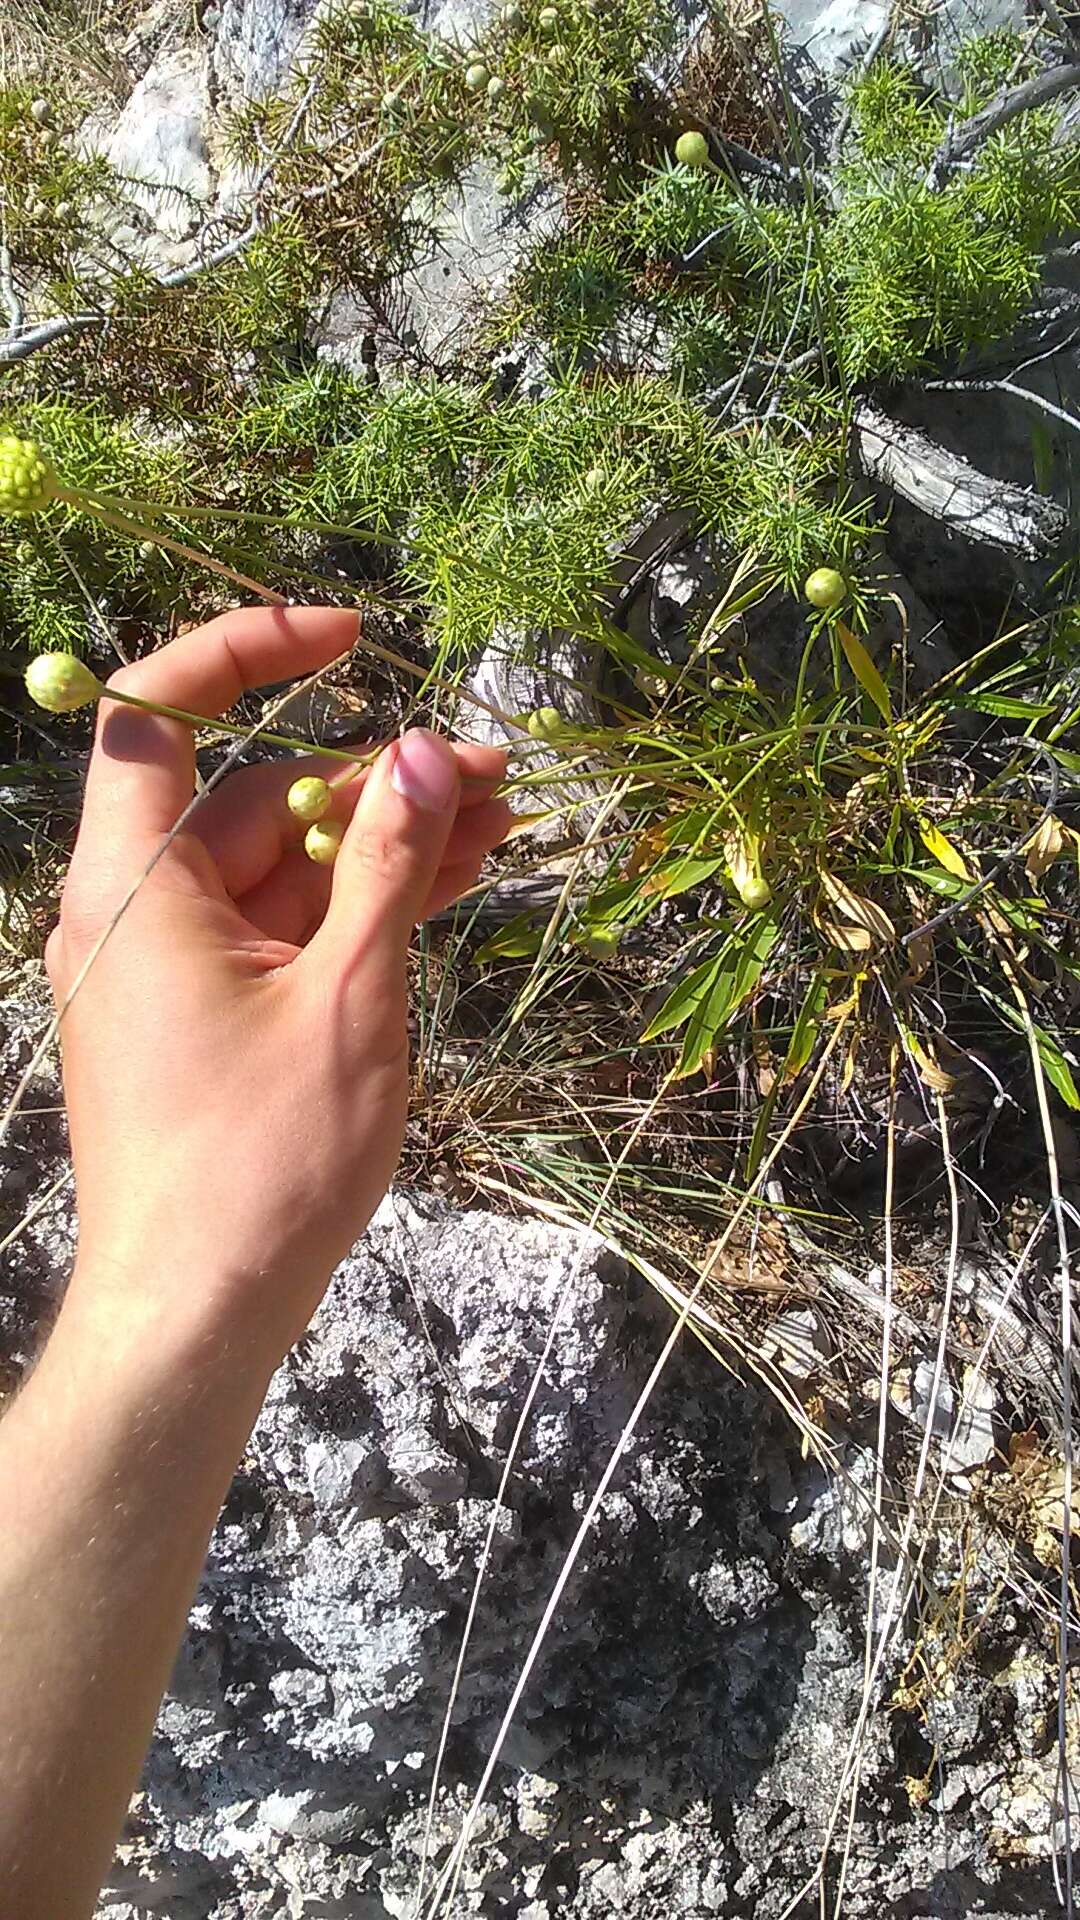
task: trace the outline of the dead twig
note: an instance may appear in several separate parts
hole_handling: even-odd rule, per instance
[[[1034,76],[1017,87],[1003,89],[979,112],[959,122],[953,120],[931,163],[927,176],[927,185],[934,191],[940,190],[956,167],[973,156],[986,141],[1021,114],[1046,105],[1080,84],[1080,64],[1070,64],[1053,68]]]

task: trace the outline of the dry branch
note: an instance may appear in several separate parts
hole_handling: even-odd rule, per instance
[[[1031,560],[1047,556],[1059,545],[1066,531],[1067,515],[1054,502],[1028,489],[985,474],[920,431],[894,420],[871,402],[863,400],[856,409],[854,423],[855,455],[863,473],[965,538]]]
[[[931,164],[928,176],[929,184],[936,189],[940,188],[957,165],[969,158],[991,137],[1020,114],[1047,105],[1065,92],[1080,85],[1080,64],[1068,64],[1038,74],[1016,87],[1002,89],[981,111],[962,121],[952,123]]]

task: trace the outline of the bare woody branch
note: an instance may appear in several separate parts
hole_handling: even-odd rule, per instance
[[[951,125],[931,164],[927,183],[938,190],[958,165],[972,156],[987,140],[1021,114],[1047,105],[1071,89],[1080,86],[1080,63],[1052,68],[1012,88],[1004,88],[978,113]]]
[[[1062,541],[1067,529],[1067,514],[1053,501],[1028,489],[985,474],[921,432],[893,419],[870,401],[858,404],[854,419],[854,450],[862,473],[969,540],[1034,561],[1052,554]]]

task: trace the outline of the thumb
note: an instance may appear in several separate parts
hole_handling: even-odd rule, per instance
[[[386,747],[366,781],[334,863],[331,901],[324,923],[312,945],[349,967],[360,954],[375,955],[400,966],[411,934],[435,881],[458,810],[460,779],[456,756],[447,741],[428,731],[416,729]]]

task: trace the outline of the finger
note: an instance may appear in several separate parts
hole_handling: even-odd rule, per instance
[[[474,860],[444,865],[439,871],[420,917],[424,920],[444,911],[457,899],[478,883],[483,855]]]
[[[209,717],[224,713],[246,689],[310,674],[348,650],[358,637],[358,615],[344,608],[263,608],[239,609],[185,635],[111,678],[110,685],[141,699],[159,702]],[[144,864],[149,846],[173,826],[194,792],[194,740],[189,725],[124,707],[105,698],[101,701],[96,740],[89,770],[77,856],[89,850],[125,871]]]
[[[403,969],[410,933],[423,910],[441,865],[457,813],[460,790],[459,762],[447,742],[432,733],[415,729],[387,748],[374,766],[352,816],[334,866],[331,902],[323,925],[307,952],[315,964],[351,976],[361,958],[374,960],[389,969],[396,982]]]
[[[287,761],[261,764],[241,769],[214,790],[193,816],[189,830],[201,840],[216,863],[227,892],[236,900],[260,884],[287,853],[301,842],[304,830],[287,808],[287,794],[296,780],[305,777],[327,777],[329,773],[348,772],[344,766],[337,769],[323,757],[314,755]],[[334,812],[343,820],[350,814],[365,774],[361,769],[356,780],[335,791]]]
[[[453,749],[457,759],[462,782],[462,805],[466,806],[491,795],[506,776],[507,754],[504,750],[463,742],[453,742]]]
[[[304,776],[334,777],[331,816],[344,822],[350,819],[369,769],[358,767],[355,777],[337,785],[347,766],[336,767],[323,756],[314,755],[285,762],[267,763],[241,769],[210,794],[191,821],[189,830],[203,842],[218,868],[225,890],[236,900],[259,885],[290,848],[296,847],[304,831],[289,811],[286,798],[293,783]],[[488,850],[504,838],[513,818],[507,802],[490,798],[491,779],[476,777],[462,783],[458,817],[444,858],[455,861],[471,857],[474,847]]]
[[[236,905],[247,921],[267,938],[286,942],[297,947],[305,947],[323,921],[331,894],[331,869],[314,863],[300,847],[286,853],[250,891],[237,898]]]
[[[224,880],[244,917],[265,936],[305,946],[323,920],[331,895],[331,869],[312,862],[302,850],[280,848],[271,867],[257,876],[248,890],[234,891]],[[460,810],[448,837],[443,862],[419,919],[438,911],[461,890],[460,875],[475,875],[489,851],[501,841],[513,816],[505,802],[493,799],[468,810]],[[358,785],[350,787],[350,811],[359,795]],[[335,812],[339,812],[339,800],[335,798]],[[439,904],[431,905],[436,894]]]

